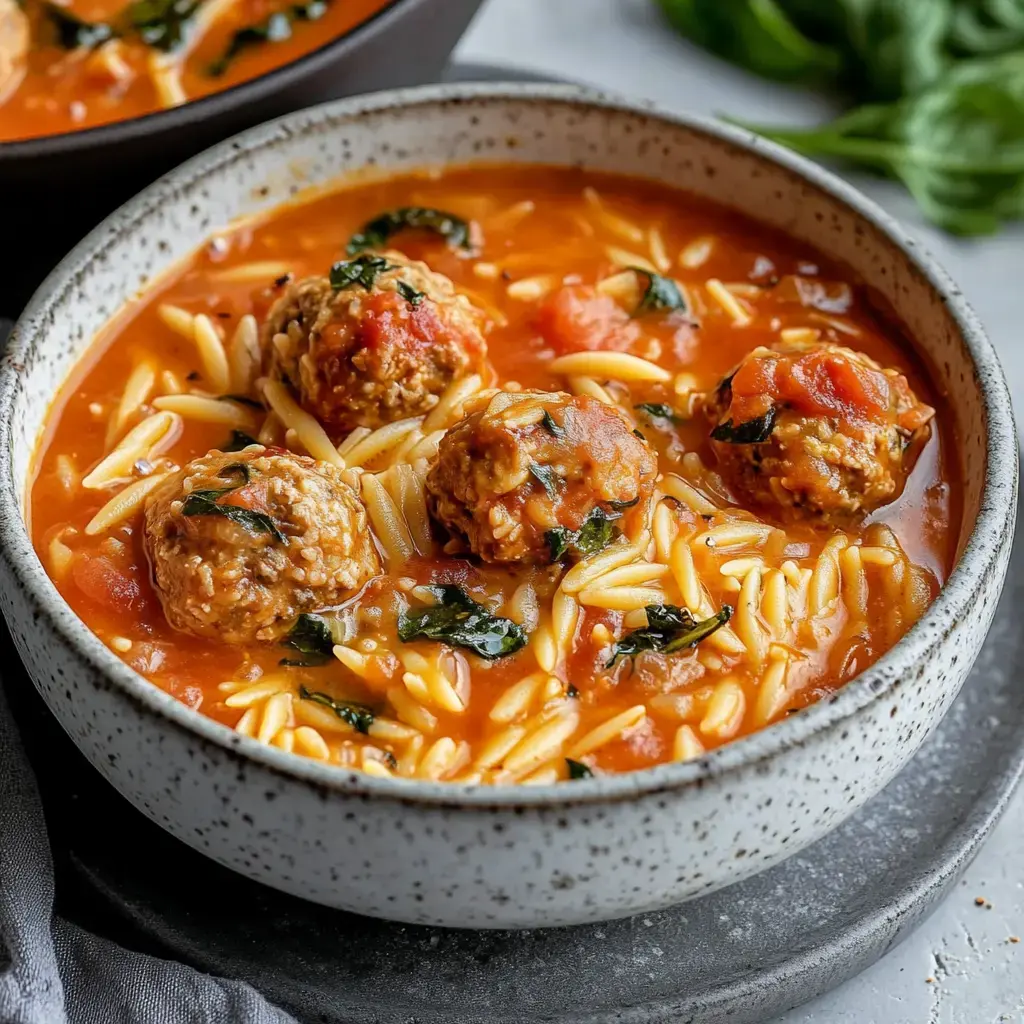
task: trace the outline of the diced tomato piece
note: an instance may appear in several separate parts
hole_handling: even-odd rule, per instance
[[[881,371],[838,353],[814,349],[800,356],[776,355],[748,359],[732,379],[733,416],[744,416],[743,410],[770,403],[784,405],[804,415],[842,416],[855,421],[883,421],[891,403],[889,380]]]
[[[627,350],[640,338],[640,328],[630,317],[628,313],[609,296],[597,293],[591,286],[565,286],[553,293],[542,303],[537,313],[536,326],[543,338],[560,354],[586,350]]]
[[[71,572],[74,582],[89,599],[111,611],[126,612],[139,608],[143,602],[142,587],[138,581],[117,567],[111,559],[105,556],[80,553],[72,561]]]

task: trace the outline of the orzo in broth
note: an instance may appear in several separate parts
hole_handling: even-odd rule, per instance
[[[482,166],[363,181],[221,233],[106,326],[56,401],[41,447],[31,497],[31,527],[39,555],[71,608],[128,665],[193,708],[268,745],[379,776],[482,783],[548,783],[690,759],[804,708],[869,666],[915,623],[951,570],[959,522],[956,457],[948,414],[909,344],[850,276],[805,247],[688,195],[642,181],[553,168]]]

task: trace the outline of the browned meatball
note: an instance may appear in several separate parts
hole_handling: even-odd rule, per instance
[[[615,521],[627,515],[643,515],[657,475],[657,458],[620,411],[590,398],[543,392],[497,393],[483,409],[471,412],[444,435],[426,481],[431,511],[455,538],[487,562],[548,564],[571,547],[569,536],[587,523],[605,519]]]
[[[464,296],[458,295],[449,279],[390,250],[382,255],[365,253],[332,269],[336,288],[328,277],[313,277],[291,284],[270,311],[261,336],[265,370],[271,375],[288,382],[301,404],[337,438],[358,426],[371,428],[430,411],[448,384],[483,367],[487,350],[481,329],[482,316]]]
[[[365,509],[336,467],[279,450],[252,446],[235,453],[212,452],[193,461],[157,488],[147,500],[145,510],[145,542],[155,584],[170,625],[194,635],[230,643],[271,642],[286,634],[299,614],[337,605],[382,569],[370,536]]]
[[[864,354],[832,344],[816,342],[808,345],[781,345],[753,350],[710,396],[705,408],[713,426],[711,440],[723,476],[738,493],[760,505],[776,508],[787,518],[804,517],[840,518],[869,512],[892,500],[899,493],[921,442],[927,437],[934,410],[917,400],[904,375],[895,370],[884,369]]]

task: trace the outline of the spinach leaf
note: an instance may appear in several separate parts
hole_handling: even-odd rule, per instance
[[[131,26],[146,44],[166,52],[178,49],[186,40],[191,29],[192,21],[200,5],[199,0],[136,0],[127,7],[127,18]]]
[[[594,773],[586,764],[566,757],[565,761],[568,769],[568,778],[574,781],[593,777]]]
[[[367,705],[357,702],[337,700],[322,692],[309,690],[305,687],[299,687],[299,698],[319,704],[329,709],[359,733],[367,734],[375,719],[375,714],[372,708]]]
[[[414,307],[419,306],[426,294],[415,289],[404,281],[398,280],[395,284],[400,295]]]
[[[604,667],[612,667],[620,657],[633,657],[645,651],[669,654],[693,647],[727,623],[732,616],[732,607],[724,604],[719,612],[702,621],[696,621],[688,610],[672,605],[648,605],[646,609],[648,625],[630,632],[615,644],[612,655]]]
[[[640,503],[640,495],[638,494],[634,499],[627,501],[608,500],[607,503],[614,512],[621,512],[634,507]]]
[[[834,48],[817,43],[802,32],[786,13],[786,4],[777,0],[742,0],[725,4],[719,0],[660,0],[660,6],[674,27],[698,44],[729,60],[765,77],[786,81],[801,80],[833,79],[841,68],[841,56]]]
[[[994,233],[1002,222],[1024,217],[1024,49],[999,57],[960,62],[929,88],[892,104],[862,106],[821,128],[800,130],[754,128],[768,137],[812,157],[835,158],[872,169],[902,181],[929,220],[950,232],[963,235]]]
[[[455,215],[431,208],[419,207],[403,207],[383,214],[365,224],[350,240],[347,246],[347,253],[353,256],[365,250],[382,248],[392,236],[406,229],[427,230],[440,235],[451,247],[468,251],[472,250],[469,223]]]
[[[559,496],[562,479],[551,466],[531,462],[528,468],[530,473],[543,487],[548,497],[553,500]]]
[[[679,287],[673,280],[640,268],[629,268],[641,278],[646,278],[648,283],[633,316],[654,312],[671,311],[687,311],[687,305]]]
[[[287,539],[274,522],[267,514],[232,505],[221,505],[216,503],[218,499],[229,490],[200,490],[191,492],[182,505],[182,515],[189,516],[215,515],[228,519],[252,533],[269,533],[279,542],[286,543]]]
[[[335,641],[326,620],[321,615],[302,613],[299,617],[281,644],[290,648],[302,655],[301,659],[282,659],[281,664],[306,667],[324,664],[332,660]]]
[[[407,642],[422,639],[441,642],[465,648],[488,660],[499,658],[516,652],[526,645],[527,635],[521,626],[509,619],[496,616],[471,598],[458,586],[443,584],[427,587],[439,603],[414,612],[404,611],[399,615],[398,634],[400,641]]]
[[[582,559],[603,550],[615,538],[617,531],[613,524],[621,516],[621,512],[606,513],[600,506],[594,506],[579,530],[572,531],[564,527],[555,527],[545,532],[545,540],[548,546],[552,563],[559,561],[569,552],[577,559]],[[623,507],[631,507],[627,504],[616,503]]]
[[[227,394],[219,396],[219,400],[224,401],[229,401],[263,411],[264,407],[263,403],[258,400],[245,395],[235,394]]]
[[[340,290],[351,285],[358,284],[368,291],[372,289],[377,277],[382,273],[391,268],[386,259],[378,256],[367,256],[363,255],[350,260],[337,262],[331,267],[329,278],[331,286],[336,290]]]
[[[116,33],[111,25],[101,22],[87,22],[80,19],[70,11],[52,4],[46,4],[44,8],[47,18],[55,28],[58,42],[63,49],[70,50],[81,48],[92,49],[115,37]]]
[[[227,453],[240,451],[249,446],[254,445],[259,443],[257,439],[246,433],[233,428],[229,441],[223,446],[219,450]]]
[[[294,5],[285,10],[273,13],[261,22],[241,29],[235,32],[223,54],[208,67],[207,72],[212,77],[222,76],[235,58],[246,49],[262,44],[283,41],[291,38],[293,24],[298,21],[316,21],[328,10],[326,0],[311,0],[307,3]]]
[[[712,430],[710,435],[713,440],[734,444],[756,444],[766,442],[771,435],[777,414],[777,409],[773,405],[761,416],[737,425],[733,424],[732,420],[728,420],[718,425]]]
[[[636,410],[644,412],[651,420],[662,420],[667,421],[672,424],[679,424],[687,422],[684,418],[678,415],[672,407],[663,403],[642,403],[634,406]]]
[[[244,463],[232,463],[222,468],[217,475],[229,482],[230,486],[228,491],[240,488],[251,481],[251,471],[249,466]]]
[[[613,540],[617,532],[613,522],[619,515],[610,515],[598,506],[591,511],[584,523],[576,533],[572,543],[578,558],[585,558],[602,550]]]
[[[566,436],[564,430],[554,419],[549,411],[544,410],[541,422],[544,429],[550,434],[557,439],[562,439]]]

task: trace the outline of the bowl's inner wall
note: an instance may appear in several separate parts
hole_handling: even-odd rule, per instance
[[[46,314],[27,328],[28,355],[16,401],[12,451],[14,479],[22,482],[22,510],[33,454],[52,398],[98,329],[155,276],[189,254],[213,231],[238,217],[266,210],[304,189],[325,184],[349,172],[488,160],[573,165],[657,179],[714,200],[805,242],[846,265],[892,308],[930,367],[938,390],[951,397],[964,478],[961,551],[979,510],[986,469],[986,423],[980,388],[958,327],[937,293],[896,244],[848,207],[795,174],[752,152],[694,130],[630,112],[552,100],[486,98],[427,102],[349,116],[300,115],[233,145],[229,152],[196,161],[188,185],[158,187],[134,218],[119,216],[98,242],[72,256],[75,273],[64,290],[52,296]]]

